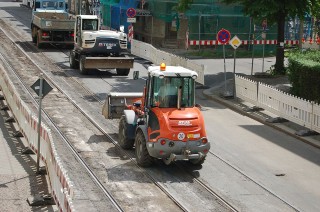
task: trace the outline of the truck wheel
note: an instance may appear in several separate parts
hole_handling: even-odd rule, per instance
[[[75,58],[75,53],[72,49],[70,52],[69,58],[70,68],[76,69],[79,68],[79,63]]]
[[[124,115],[120,118],[119,127],[119,134],[118,132],[119,140],[119,145],[124,149],[129,149],[133,148],[134,142],[134,140],[133,139],[129,139],[127,133],[127,123]]]
[[[32,26],[32,41],[33,43],[37,43],[37,31],[36,27]]]
[[[37,43],[37,36],[32,36],[32,41],[33,43]]]
[[[36,45],[40,50],[43,46],[40,42],[40,35],[39,37],[40,34],[39,30],[36,37]]]
[[[88,74],[88,71],[84,66],[86,58],[86,56],[85,55],[81,55],[80,58],[79,67],[80,73],[84,75]]]
[[[141,167],[146,167],[151,166],[153,161],[151,156],[149,154],[146,145],[146,141],[144,135],[141,131],[139,131],[136,136],[135,141],[135,152],[136,158],[138,165],[143,166]]]
[[[194,165],[200,165],[204,163],[206,156],[201,159],[191,159],[188,161]]]
[[[37,40],[36,44],[39,50],[40,49],[42,48],[42,44],[40,43],[40,39],[38,34],[36,38]]]
[[[130,71],[130,69],[116,69],[117,75],[120,76],[128,76],[128,75]]]

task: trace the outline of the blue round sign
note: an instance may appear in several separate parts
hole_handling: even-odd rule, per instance
[[[231,35],[229,31],[225,29],[221,29],[217,34],[217,39],[220,43],[224,44],[228,43],[231,37]]]

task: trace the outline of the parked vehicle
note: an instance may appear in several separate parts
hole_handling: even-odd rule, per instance
[[[31,27],[32,33],[32,40],[37,46],[39,48],[43,47],[44,44],[59,44],[69,46],[73,46],[74,38],[74,19],[70,17],[66,11],[66,5],[65,1],[57,0],[36,0],[33,8],[32,15]]]

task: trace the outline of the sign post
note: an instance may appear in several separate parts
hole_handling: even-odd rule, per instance
[[[40,174],[39,168],[40,160],[40,139],[41,131],[40,133],[41,127],[41,116],[42,98],[49,93],[52,89],[52,88],[43,78],[43,74],[40,74],[39,79],[30,87],[38,94],[39,98],[39,105],[38,124],[37,128],[38,134],[38,142],[37,161],[37,169],[36,173],[39,174]]]
[[[261,36],[263,40],[263,55],[262,68],[262,72],[264,72],[264,66],[265,52],[265,47],[266,37],[266,33],[264,32],[262,32]]]
[[[233,97],[236,98],[236,91],[235,76],[236,59],[236,50],[241,44],[241,40],[236,36],[235,36],[230,40],[229,44],[234,48],[234,67],[233,71],[234,81],[233,86],[234,84],[233,91]]]
[[[227,78],[226,74],[226,70],[225,53],[225,44],[229,42],[230,38],[230,36],[231,36],[229,31],[225,29],[221,29],[217,34],[217,38],[218,42],[220,42],[223,46],[223,50],[224,66],[224,78],[225,84],[224,97],[230,96],[229,92],[227,92],[227,86],[226,82]]]
[[[134,33],[133,35],[134,32],[133,30],[133,26],[131,23],[128,27],[128,40],[131,44],[131,42],[133,38]]]

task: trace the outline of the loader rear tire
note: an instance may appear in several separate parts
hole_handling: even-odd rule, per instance
[[[75,53],[72,49],[70,52],[69,58],[70,68],[76,69],[79,68],[79,63],[75,58]]]
[[[139,166],[140,165],[142,167],[147,167],[151,166],[153,162],[153,158],[149,155],[146,145],[146,140],[143,133],[140,131],[138,131],[136,135],[135,142],[135,150],[136,160]]]
[[[79,65],[79,69],[81,74],[86,75],[88,74],[88,70],[84,67],[85,63],[86,57],[85,55],[81,55],[80,58]]]
[[[116,69],[117,75],[120,76],[128,76],[128,75],[130,71],[130,69]]]
[[[125,116],[123,116],[120,118],[119,125],[119,131],[118,135],[119,139],[119,145],[124,149],[132,149],[134,145],[134,139],[129,139],[128,136],[127,128],[127,124]]]

